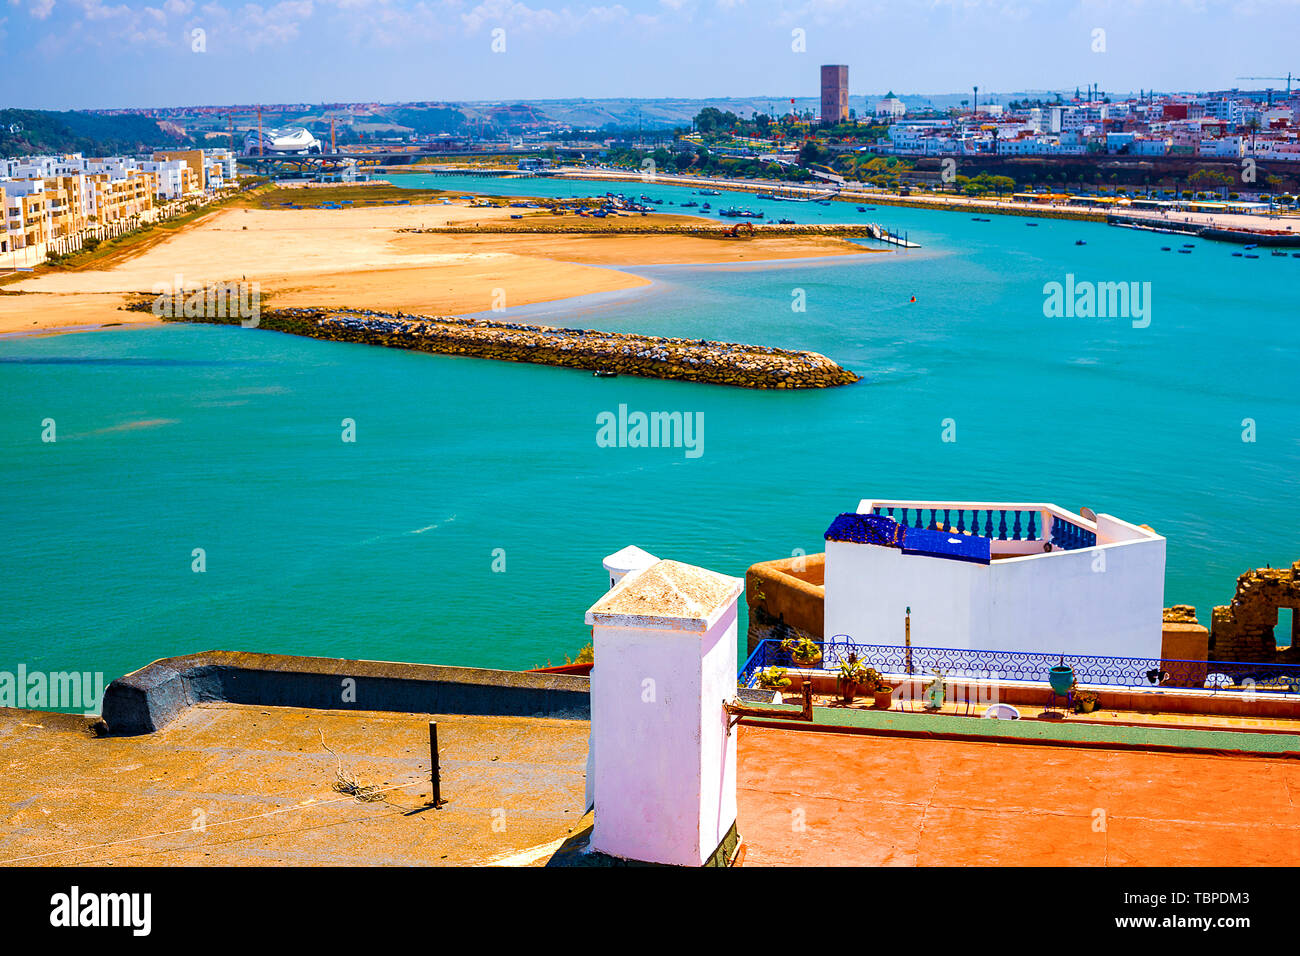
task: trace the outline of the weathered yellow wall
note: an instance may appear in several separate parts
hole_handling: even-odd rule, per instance
[[[748,652],[752,653],[761,640],[806,636],[818,641],[823,638],[825,554],[817,554],[757,563],[749,568],[746,574],[746,597],[749,613]]]

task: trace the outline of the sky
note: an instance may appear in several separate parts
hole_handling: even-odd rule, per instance
[[[0,107],[62,109],[272,103],[519,100],[585,97],[690,98],[816,96],[820,63],[847,63],[852,94],[982,91],[1071,90],[1095,82],[1104,90],[1190,90],[1285,86],[1285,81],[1239,81],[1236,77],[1300,73],[1300,0],[714,0],[629,0],[595,3],[567,0],[289,0],[261,3],[220,0],[0,0],[0,44],[6,67],[0,85]]]

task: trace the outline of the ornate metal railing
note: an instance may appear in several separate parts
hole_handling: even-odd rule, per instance
[[[892,518],[904,526],[932,530],[943,530],[980,536],[993,540],[1026,542],[1047,540],[1064,551],[1095,547],[1097,540],[1096,532],[1073,522],[1045,506],[1036,506],[995,504],[987,507],[976,507],[973,503],[895,502],[872,506],[872,513]]]
[[[834,669],[852,653],[857,660],[885,674],[929,677],[937,671],[952,679],[1047,682],[1049,670],[1061,662],[1073,668],[1075,680],[1082,685],[1133,689],[1157,686],[1213,690],[1217,692],[1300,694],[1300,665],[1134,658],[1005,650],[962,649],[859,644],[845,634],[817,643],[823,659],[814,668]],[[758,671],[768,667],[800,668],[779,640],[763,640],[738,672],[740,686],[755,686]]]

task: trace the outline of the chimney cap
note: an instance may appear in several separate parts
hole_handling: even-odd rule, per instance
[[[744,589],[744,580],[675,561],[661,560],[637,574],[627,576],[589,609],[586,615],[586,623],[628,627],[705,632],[716,623]]]
[[[651,566],[660,559],[635,545],[630,545],[605,557],[602,563],[606,570],[613,573],[626,573],[642,570]]]

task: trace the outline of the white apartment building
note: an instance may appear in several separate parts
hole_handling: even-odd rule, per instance
[[[80,154],[31,156],[0,160],[0,267],[29,268],[43,262],[51,255],[79,250],[87,236],[116,236],[154,218],[158,204],[185,196],[201,196],[206,182],[211,191],[233,183],[235,159],[228,149],[187,152],[193,162],[201,161],[204,169],[193,169],[186,159],[175,157],[146,161],[119,156],[88,159]]]
[[[1244,136],[1235,135],[1200,141],[1198,149],[1198,155],[1207,157],[1239,159],[1245,155],[1248,142]]]
[[[140,164],[142,169],[153,174],[156,180],[156,197],[162,200],[167,201],[181,198],[186,192],[188,165],[184,160],[169,160],[171,161],[145,162]]]
[[[1247,137],[1245,153],[1258,159],[1273,160],[1295,162],[1300,160],[1300,142],[1292,138],[1257,137],[1252,151]]]

